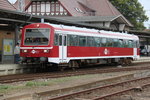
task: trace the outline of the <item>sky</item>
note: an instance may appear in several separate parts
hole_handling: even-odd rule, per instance
[[[143,6],[145,11],[146,11],[146,15],[149,17],[149,21],[145,22],[144,25],[148,28],[150,28],[150,0],[138,0],[142,5]],[[13,3],[17,0],[8,0],[12,3]]]
[[[150,28],[150,0],[138,0],[142,5],[143,6],[145,11],[146,11],[146,15],[149,17],[149,21],[145,22],[145,24],[144,25],[148,28]]]

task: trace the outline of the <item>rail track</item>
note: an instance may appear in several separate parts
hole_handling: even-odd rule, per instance
[[[58,72],[44,73],[28,74],[12,75],[0,76],[0,84],[12,83],[15,82],[28,81],[38,79],[42,79],[55,78],[66,77],[73,76],[82,75],[91,74],[106,73],[114,72],[127,71],[141,70],[145,70],[150,69],[150,66],[146,65],[148,66],[141,67],[137,67],[133,66],[135,67],[132,66],[119,68],[102,68],[90,69],[92,68],[87,69],[83,69],[75,71]]]
[[[51,98],[48,100],[113,100],[113,98],[115,98],[114,100],[116,100],[116,97],[118,97],[125,94],[132,94],[136,91],[142,91],[143,88],[149,86],[150,86],[150,77],[143,77],[145,78],[141,78],[125,81],[121,82],[108,85],[98,87],[85,90],[69,94],[56,97]]]

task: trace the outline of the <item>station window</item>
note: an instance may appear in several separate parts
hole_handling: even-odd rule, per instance
[[[57,34],[55,34],[54,41],[54,45],[58,46],[59,40],[59,35]]]
[[[70,35],[66,36],[69,38],[67,40],[68,46],[78,46],[78,36],[76,35]]]
[[[102,38],[101,41],[101,45],[102,47],[106,47],[107,45],[107,39],[106,38]]]
[[[79,36],[79,46],[86,46],[86,37],[84,36]]]

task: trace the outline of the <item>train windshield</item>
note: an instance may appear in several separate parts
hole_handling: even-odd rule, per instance
[[[41,29],[26,29],[25,38],[24,45],[48,45],[50,38],[50,29],[44,28],[46,29],[39,28]]]

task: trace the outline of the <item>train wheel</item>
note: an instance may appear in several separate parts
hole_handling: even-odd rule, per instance
[[[63,72],[65,68],[63,67],[61,67],[60,70],[61,71]]]
[[[128,58],[124,58],[126,59],[122,59],[122,64],[126,66],[128,66],[132,64],[132,59]]]
[[[67,69],[67,64],[60,64],[59,63],[58,68],[60,71],[64,71],[65,69],[66,67]]]
[[[128,58],[127,61],[127,65],[131,65],[132,63],[132,59]]]
[[[74,69],[79,67],[79,63],[76,61],[70,61],[68,66],[70,67],[68,68],[73,68],[71,69],[76,70]]]
[[[125,65],[125,63],[124,59],[120,59],[118,62],[118,65],[122,65],[121,66]]]

